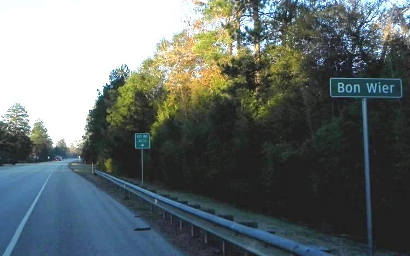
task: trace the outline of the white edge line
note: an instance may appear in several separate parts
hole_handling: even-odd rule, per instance
[[[3,254],[3,256],[10,256],[23,230],[25,225],[33,210],[40,196],[53,172],[51,172],[40,190],[32,204],[19,225],[15,233],[12,238]]]

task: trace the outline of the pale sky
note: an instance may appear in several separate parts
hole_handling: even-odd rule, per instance
[[[187,0],[8,0],[0,0],[0,116],[4,115],[8,108],[17,102],[23,105],[29,113],[31,126],[37,118],[43,121],[54,144],[63,137],[69,144],[82,138],[88,112],[94,105],[98,90],[107,82],[110,71],[122,64],[127,64],[131,70],[136,70],[143,60],[153,55],[157,44],[162,38],[170,39],[175,34],[182,31],[190,10]]]

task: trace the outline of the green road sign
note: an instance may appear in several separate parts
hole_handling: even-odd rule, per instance
[[[135,149],[150,149],[150,134],[148,133],[135,133]]]
[[[401,79],[372,78],[330,78],[330,96],[333,97],[360,98],[402,98],[402,83]]]

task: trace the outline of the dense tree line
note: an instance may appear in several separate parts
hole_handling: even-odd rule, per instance
[[[16,103],[8,109],[7,113],[3,116],[3,120],[0,121],[0,163],[15,163],[26,160],[31,152],[32,146],[30,139],[30,128],[28,116],[26,109],[20,104]]]
[[[410,61],[409,8],[382,1],[324,1],[210,0],[195,2],[196,19],[190,21],[186,29],[169,40],[161,41],[154,56],[144,62],[138,70],[130,72],[126,64],[111,72],[109,81],[99,93],[95,106],[89,113],[83,149],[83,156],[108,171],[139,178],[139,153],[134,149],[133,136],[135,132],[150,132],[152,136],[152,148],[146,154],[146,174],[151,181],[164,183],[172,188],[188,190],[270,214],[302,222],[330,232],[344,233],[364,237],[365,223],[363,157],[360,101],[347,99],[333,99],[329,97],[329,77],[386,77],[401,78],[403,82],[403,100],[369,100],[369,116],[376,243],[393,248],[406,248],[404,232],[409,225],[410,171],[410,106],[408,86]]]
[[[68,148],[63,138],[55,144],[57,145],[54,148],[52,141],[42,120],[35,121],[32,130],[29,123],[29,116],[24,106],[18,103],[16,103],[8,109],[2,120],[0,120],[0,165],[6,163],[29,162],[48,161],[52,160],[57,156],[66,157],[76,155],[79,153],[75,151],[75,147]]]

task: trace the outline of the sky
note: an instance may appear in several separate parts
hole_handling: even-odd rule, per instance
[[[182,31],[190,11],[187,0],[158,0],[154,1],[144,0],[0,0],[0,116],[4,115],[9,107],[16,103],[22,104],[28,112],[31,125],[39,118],[43,121],[54,143],[64,138],[68,145],[80,140],[84,132],[88,112],[93,106],[97,97],[97,89],[101,89],[108,80],[110,71],[126,63],[131,70],[136,70],[145,58],[153,56],[157,44],[163,39],[171,39],[173,35]]]

